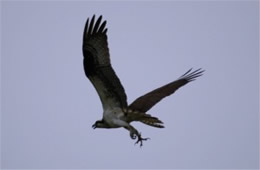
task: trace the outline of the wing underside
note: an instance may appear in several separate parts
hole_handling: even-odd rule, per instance
[[[95,23],[95,16],[93,16],[90,22],[88,18],[85,27],[83,38],[83,53],[84,59],[83,63],[86,76],[87,76],[92,83],[96,90],[99,96],[102,103],[104,109],[111,107],[127,107],[127,98],[123,87],[120,81],[112,67],[110,61],[110,59],[106,31],[107,33],[106,22],[105,20],[101,25],[102,16],[101,15]]]
[[[164,98],[172,94],[178,89],[188,83],[195,80],[197,77],[201,76],[204,71],[205,70],[198,69],[194,71],[191,70],[193,69],[190,69],[178,79],[172,82],[154,90],[136,99],[129,107],[130,109],[137,110],[141,112],[146,112],[150,109],[156,104]]]

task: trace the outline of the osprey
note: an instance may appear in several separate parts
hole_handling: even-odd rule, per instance
[[[150,138],[143,138],[140,133],[130,123],[134,121],[138,121],[150,126],[164,129],[163,122],[156,117],[152,116],[146,112],[153,107],[157,103],[164,98],[174,93],[179,88],[201,76],[204,70],[198,69],[194,71],[189,70],[178,79],[152,91],[138,98],[128,106],[127,101],[127,97],[124,89],[120,81],[111,65],[107,37],[106,21],[101,22],[102,16],[99,17],[95,23],[95,14],[91,20],[87,19],[83,36],[83,55],[84,57],[83,62],[85,73],[95,88],[101,100],[103,109],[103,117],[101,120],[97,120],[92,127],[94,128],[117,128],[122,127],[128,130],[132,139],[137,139],[136,144],[140,143],[140,147],[144,143],[142,142]]]

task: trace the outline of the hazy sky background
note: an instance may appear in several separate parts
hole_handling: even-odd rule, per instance
[[[1,167],[22,169],[35,168],[121,168],[180,168],[198,169],[207,168],[246,169],[259,167],[259,57],[259,1],[253,1],[140,1],[128,2],[111,1],[107,2],[75,1],[44,1],[40,2],[22,1],[1,1],[1,100]],[[134,146],[134,140],[130,139],[129,132],[124,129],[92,129],[91,125],[102,116],[102,106],[95,90],[84,74],[82,60],[82,35],[86,19],[94,14],[101,15],[107,21],[109,46],[112,64],[128,95],[128,102],[131,103],[134,99],[147,92],[176,79],[189,69],[201,67],[207,71],[202,77],[178,90],[175,94],[165,99],[150,110],[149,113],[160,118],[165,124],[166,128],[158,129],[139,123],[132,124],[146,137],[152,138],[144,143],[144,147]]]

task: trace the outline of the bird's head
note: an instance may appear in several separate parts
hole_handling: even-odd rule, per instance
[[[103,119],[101,120],[97,120],[92,126],[93,129],[98,128],[108,128],[108,126]]]

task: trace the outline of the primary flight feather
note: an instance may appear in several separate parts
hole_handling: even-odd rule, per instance
[[[150,126],[159,128],[163,128],[163,122],[157,118],[147,114],[147,111],[164,98],[174,93],[179,88],[201,76],[204,70],[198,69],[194,71],[189,70],[178,79],[152,91],[138,98],[130,105],[127,104],[127,97],[124,88],[111,65],[107,37],[106,21],[102,21],[102,15],[95,22],[95,14],[90,21],[88,17],[85,27],[83,37],[83,55],[84,57],[83,62],[85,73],[95,88],[101,100],[103,109],[103,118],[95,122],[92,128],[116,128],[123,127],[129,131],[132,139],[137,139],[136,143],[140,143],[141,147],[143,141],[150,138],[142,138],[141,133],[136,130],[130,123],[133,121],[139,121]]]

